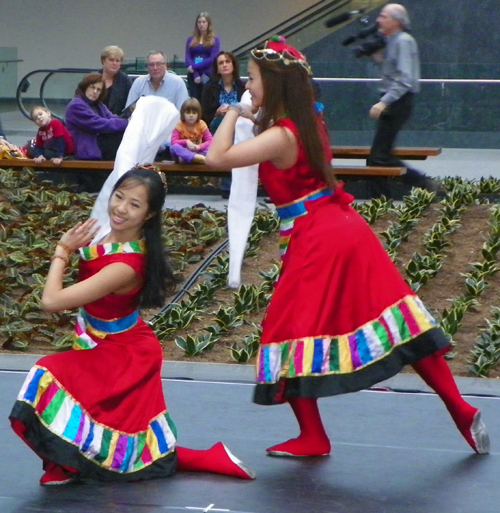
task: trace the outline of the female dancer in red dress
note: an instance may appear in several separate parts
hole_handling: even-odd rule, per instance
[[[274,37],[261,48],[251,51],[247,87],[251,94],[253,110],[261,108],[256,123],[256,138],[233,146],[234,127],[239,115],[253,119],[252,109],[241,105],[231,105],[214,138],[206,159],[207,164],[218,169],[232,169],[260,163],[259,177],[281,217],[282,270],[263,322],[263,330],[257,362],[257,385],[253,401],[266,405],[289,402],[301,429],[298,437],[267,449],[272,456],[322,456],[330,453],[331,445],[323,426],[317,404],[317,398],[361,390],[396,374],[406,365],[412,365],[425,382],[439,394],[464,438],[477,453],[488,453],[489,439],[479,410],[462,399],[443,355],[449,348],[449,341],[417,296],[404,281],[370,227],[350,205],[353,197],[343,191],[333,175],[328,139],[322,123],[315,114],[310,68],[303,55],[280,38]]]
[[[134,169],[124,174],[114,186],[109,203],[110,232],[96,245],[88,245],[98,230],[95,218],[78,224],[63,235],[55,250],[42,297],[42,308],[48,312],[79,308],[73,350],[41,358],[28,374],[10,416],[13,429],[42,459],[45,472],[41,479],[41,485],[66,484],[78,478],[89,478],[104,481],[126,481],[167,477],[179,470],[215,472],[253,480],[254,475],[220,443],[205,451],[176,447],[176,430],[165,405],[160,374],[163,356],[160,344],[150,327],[139,317],[139,307],[162,306],[173,277],[164,257],[161,235],[161,211],[165,198],[165,187],[158,173],[143,169]],[[80,254],[80,278],[78,283],[63,288],[63,275],[70,256],[77,249]]]

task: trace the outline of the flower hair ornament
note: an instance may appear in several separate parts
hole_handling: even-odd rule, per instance
[[[264,59],[271,62],[281,62],[285,67],[298,65],[302,66],[307,72],[309,76],[312,76],[312,70],[304,55],[292,46],[287,44],[284,36],[272,36],[269,40],[265,42],[264,47],[251,50],[252,57],[258,60]]]
[[[165,173],[160,170],[159,166],[154,165],[150,164],[147,164],[143,165],[137,165],[136,164],[135,169],[149,170],[158,173],[165,188],[166,189],[168,188],[167,181],[165,174]]]

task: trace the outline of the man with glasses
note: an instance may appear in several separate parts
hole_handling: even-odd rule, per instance
[[[126,104],[127,110],[131,106],[142,96],[154,95],[163,97],[173,103],[179,111],[182,105],[189,97],[186,85],[183,79],[177,75],[167,72],[167,66],[166,57],[163,52],[154,50],[148,53],[146,60],[148,69],[148,75],[141,76],[135,79],[129,92]]]

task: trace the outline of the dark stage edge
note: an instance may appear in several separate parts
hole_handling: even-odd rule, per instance
[[[15,361],[9,357],[0,359],[0,379],[0,462],[0,513],[7,513],[100,513],[215,512],[238,513],[341,513],[497,513],[500,508],[500,460],[497,442],[500,438],[500,383],[494,380],[459,379],[461,391],[470,395],[470,402],[481,409],[492,440],[492,454],[484,456],[475,455],[459,434],[441,402],[434,394],[409,392],[367,391],[320,400],[320,405],[325,423],[334,447],[331,457],[312,459],[293,459],[272,458],[265,455],[265,448],[296,435],[296,425],[287,406],[260,407],[251,402],[253,369],[237,366],[165,364],[164,373],[180,379],[164,379],[164,388],[170,410],[179,432],[179,445],[205,449],[220,439],[248,465],[258,472],[257,480],[249,481],[209,474],[179,473],[169,479],[129,484],[111,484],[89,483],[44,489],[38,483],[42,471],[40,461],[11,431],[7,418],[31,361],[30,357],[20,357]],[[384,384],[399,390],[424,389],[417,376],[401,374]]]

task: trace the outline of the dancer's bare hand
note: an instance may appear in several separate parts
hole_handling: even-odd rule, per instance
[[[242,109],[240,115],[241,116],[250,120],[255,123],[255,115],[258,110],[258,108],[252,107],[254,106],[244,104],[240,104]]]
[[[69,248],[72,252],[88,244],[92,240],[99,230],[98,220],[93,218],[86,221],[78,223],[61,237],[60,241],[65,248]]]

